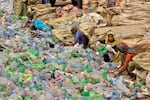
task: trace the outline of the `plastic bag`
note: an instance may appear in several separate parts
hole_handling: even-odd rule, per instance
[[[51,31],[52,29],[52,28],[44,24],[42,20],[38,19],[37,19],[34,24],[36,28],[46,31]]]

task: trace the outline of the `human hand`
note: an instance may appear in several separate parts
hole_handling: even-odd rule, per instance
[[[110,73],[114,73],[114,72],[118,71],[118,68],[116,68],[109,70]]]
[[[74,43],[70,43],[70,46],[74,46]]]
[[[106,45],[104,44],[103,44],[98,41],[96,43],[97,48],[98,47],[101,47]]]
[[[70,42],[64,45],[68,46],[74,46],[74,43]]]
[[[119,73],[120,72],[116,71],[115,70],[114,75],[118,75]]]

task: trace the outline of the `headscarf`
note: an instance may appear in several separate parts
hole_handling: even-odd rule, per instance
[[[136,51],[129,47],[126,43],[122,42],[120,42],[119,44],[118,42],[117,49],[121,52],[127,54],[129,53],[137,55],[136,54],[138,53]]]
[[[105,38],[106,43],[104,44],[109,45],[111,45],[113,47],[117,45],[118,43],[118,41],[116,37],[115,38],[115,33],[111,31],[110,31],[106,33],[106,40]],[[108,39],[108,35],[111,35],[109,34],[113,35],[114,39],[114,41],[113,42],[109,42]]]

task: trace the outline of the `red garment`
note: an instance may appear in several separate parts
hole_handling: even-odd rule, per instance
[[[125,61],[129,61],[127,62],[131,61],[132,61],[132,60],[135,55],[136,54],[127,54],[125,58]]]

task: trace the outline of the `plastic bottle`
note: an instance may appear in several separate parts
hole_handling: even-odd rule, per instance
[[[137,82],[137,86],[141,88],[142,86],[143,88],[143,83],[141,82]]]
[[[88,65],[87,67],[86,65],[86,71],[89,73],[93,72],[92,67]]]
[[[126,94],[130,94],[130,92],[128,88],[120,81],[119,80],[117,84],[116,84],[119,89],[123,92],[128,93]]]
[[[112,92],[112,95],[111,100],[119,100],[121,96],[120,95],[119,91],[115,90],[110,91]]]
[[[108,65],[109,68],[112,69],[116,68],[117,67],[113,62],[109,62]]]
[[[0,99],[2,100],[6,100],[2,94],[1,93],[0,91]]]
[[[6,86],[0,86],[0,92],[2,92],[6,91]]]
[[[101,73],[102,77],[105,81],[109,81],[109,76],[107,71],[105,70],[101,70]]]
[[[105,97],[107,100],[111,99],[113,95],[111,91],[107,91],[105,92],[104,93]]]

